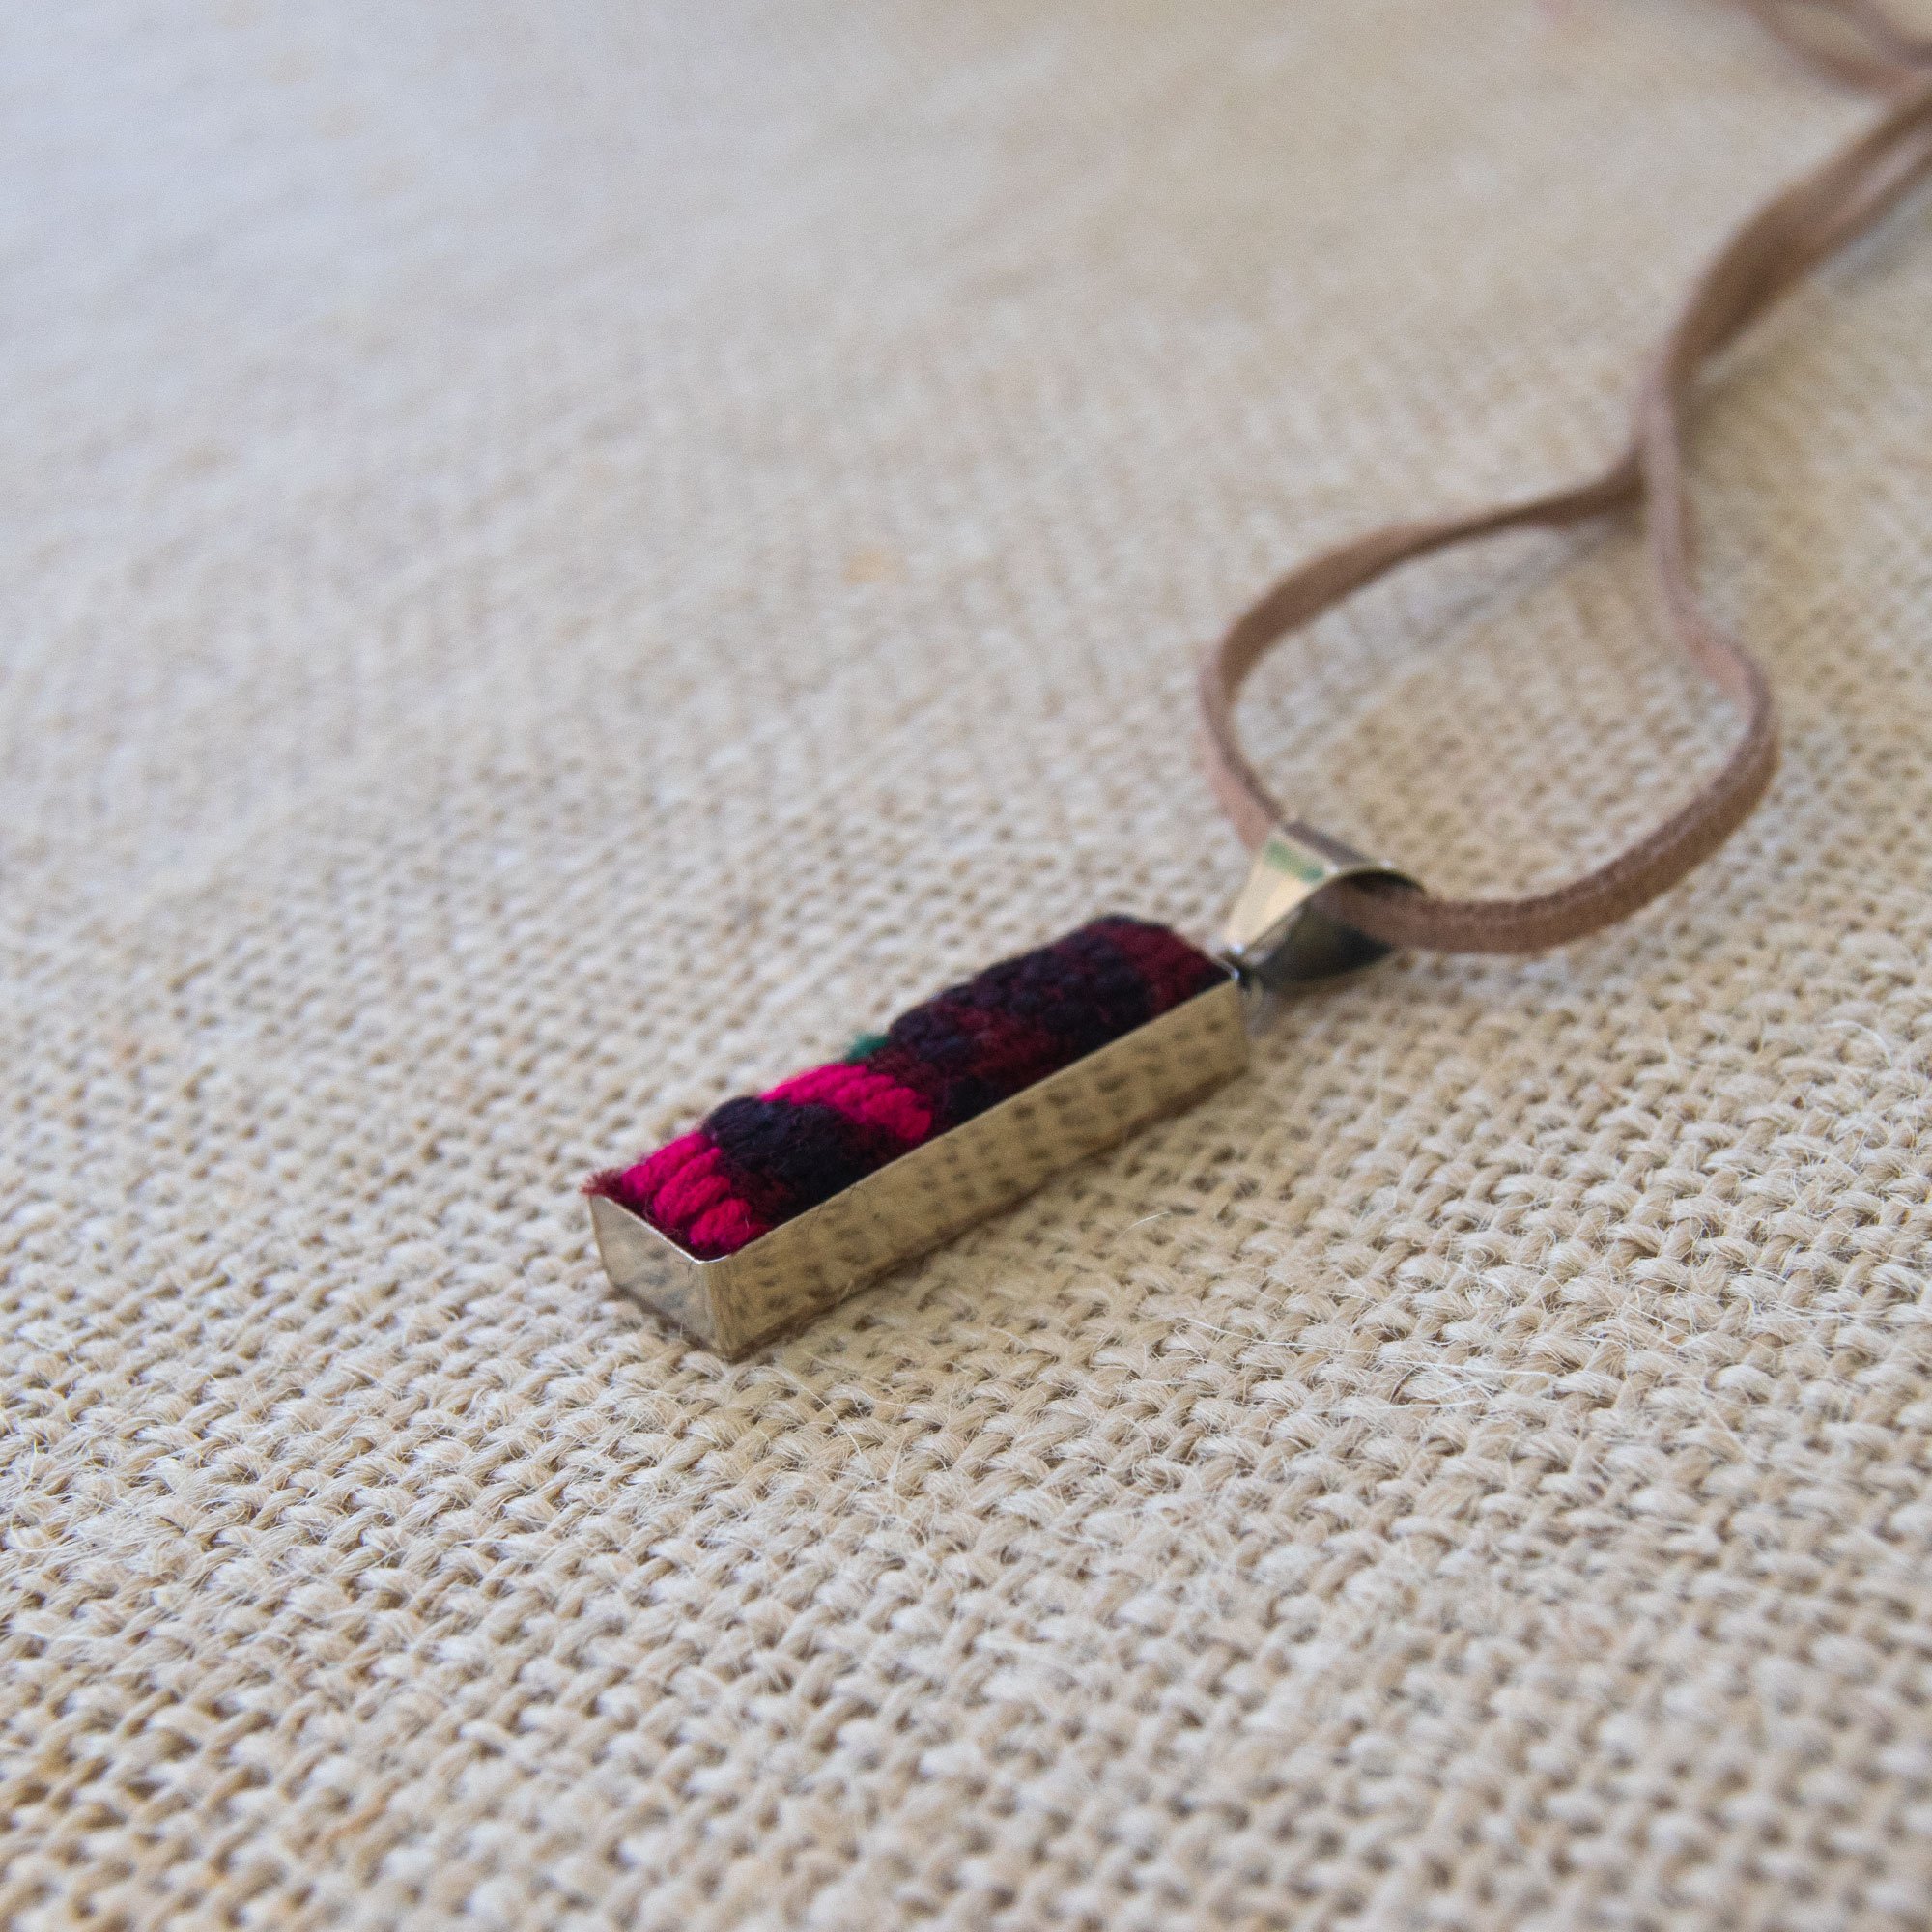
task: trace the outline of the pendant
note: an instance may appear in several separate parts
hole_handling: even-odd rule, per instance
[[[1212,1091],[1247,1065],[1248,1007],[1287,985],[1361,965],[1383,950],[1310,903],[1336,878],[1387,870],[1317,835],[1279,827],[1263,845],[1232,912],[1220,955],[1209,955],[1164,926],[1122,916],[1104,918],[938,994],[855,1044],[846,1057],[715,1109],[697,1127],[635,1164],[595,1175],[585,1187],[600,1256],[613,1285],[727,1360],[810,1319],[875,1278],[1032,1192],[1052,1176]]]

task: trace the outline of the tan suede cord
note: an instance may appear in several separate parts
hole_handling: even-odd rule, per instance
[[[1734,234],[1700,276],[1637,386],[1629,445],[1605,470],[1586,481],[1519,502],[1421,522],[1392,525],[1340,545],[1293,570],[1246,611],[1205,656],[1199,685],[1207,763],[1217,795],[1246,842],[1257,846],[1276,824],[1306,832],[1270,794],[1240,748],[1234,712],[1242,684],[1271,645],[1399,565],[1483,536],[1523,526],[1565,527],[1641,501],[1645,512],[1650,561],[1664,620],[1696,666],[1740,712],[1744,728],[1723,765],[1684,807],[1611,860],[1559,888],[1517,898],[1447,899],[1390,881],[1348,880],[1327,888],[1323,903],[1338,918],[1389,944],[1459,952],[1527,952],[1578,938],[1625,917],[1676,883],[1729,838],[1762,797],[1778,755],[1775,706],[1762,670],[1747,649],[1705,612],[1693,585],[1684,456],[1685,428],[1700,369],[1819,265],[1879,220],[1932,170],[1932,43],[1909,36],[1868,0],[1744,0],[1780,40],[1823,73],[1887,94],[1890,102],[1871,128],[1764,206]]]

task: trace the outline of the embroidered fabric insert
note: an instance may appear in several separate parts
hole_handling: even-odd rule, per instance
[[[1217,962],[1165,926],[1116,914],[1095,921],[1046,946],[995,965],[903,1013],[882,1034],[861,1038],[845,1059],[793,1076],[762,1094],[726,1100],[694,1129],[633,1165],[595,1175],[584,1188],[634,1211],[699,1260],[727,1256],[906,1153],[1208,989],[1225,976]]]

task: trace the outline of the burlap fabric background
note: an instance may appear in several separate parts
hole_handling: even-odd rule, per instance
[[[1716,3],[689,4],[89,5],[7,10],[0,141],[4,284],[5,1381],[4,1921],[13,1926],[657,1927],[1923,1927],[1932,1912],[1932,1387],[1929,1382],[1932,717],[1932,237],[1921,202],[1758,333],[1715,385],[1698,454],[1710,594],[1763,649],[1787,711],[1788,761],[1761,816],[1689,886],[1623,930],[1531,963],[1408,958],[1291,1011],[1246,1080],[742,1367],[689,1352],[605,1287],[574,1183],[978,964],[1116,906],[1208,932],[1240,867],[1191,760],[1191,652],[1279,566],[1351,528],[1581,471],[1611,446],[1636,356],[1722,229],[1862,117]],[[1426,568],[1284,653],[1251,709],[1269,773],[1317,817],[1455,889],[1553,880],[1680,797],[1724,729],[1654,641],[1634,543],[1615,531]]]

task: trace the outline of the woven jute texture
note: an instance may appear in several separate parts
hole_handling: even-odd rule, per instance
[[[1932,1104],[1931,221],[1921,200],[1781,311],[1713,379],[1696,452],[1705,588],[1764,654],[1787,718],[1787,760],[1760,816],[1690,883],[1619,931],[1528,962],[1408,956],[1293,1007],[1240,1082],[738,1367],[686,1349],[605,1285],[575,1183],[977,967],[1115,908],[1208,934],[1241,867],[1190,750],[1192,653],[1278,569],[1347,531],[1580,473],[1611,449],[1639,355],[1721,232],[1868,111],[1801,71],[1720,1],[904,2],[81,0],[5,9],[0,54],[0,523],[5,1597],[0,1651],[0,1921],[12,1927],[1105,1928],[1923,1927],[1932,1919]],[[1455,892],[1551,882],[1651,822],[1709,768],[1728,724],[1659,644],[1631,531],[1501,547],[1412,572],[1284,651],[1249,706],[1257,755],[1307,815]]]

